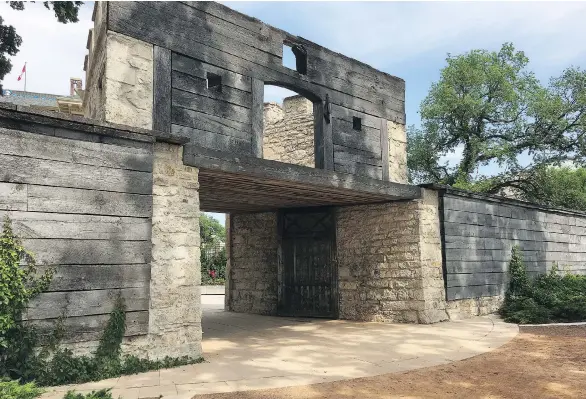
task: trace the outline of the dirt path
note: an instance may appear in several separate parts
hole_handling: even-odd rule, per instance
[[[538,329],[521,329],[519,336],[509,343],[495,351],[466,360],[443,366],[434,367],[400,374],[390,374],[374,377],[290,388],[196,396],[197,398],[214,399],[302,399],[325,398],[337,399],[352,398],[368,399],[391,398],[458,398],[507,399],[528,398],[532,399],[551,398],[586,398],[586,327],[563,328],[547,327]]]

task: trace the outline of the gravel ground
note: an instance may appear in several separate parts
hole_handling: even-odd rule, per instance
[[[521,332],[514,340],[497,350],[469,359],[445,365],[398,374],[388,374],[380,376],[306,386],[277,389],[196,396],[206,399],[301,399],[326,398],[336,399],[355,398],[366,399],[397,398],[468,398],[497,399],[586,398],[586,326],[574,327],[565,327],[521,327]]]

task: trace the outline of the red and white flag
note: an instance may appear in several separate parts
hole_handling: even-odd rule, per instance
[[[25,65],[23,67],[22,71],[17,80],[20,81],[22,77],[26,72],[26,62]]]

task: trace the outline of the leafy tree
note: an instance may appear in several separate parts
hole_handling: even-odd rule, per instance
[[[200,232],[201,242],[204,244],[209,244],[214,243],[220,241],[225,241],[226,232],[225,231],[225,227],[218,221],[212,217],[206,214],[202,213],[200,215]]]
[[[22,38],[16,32],[13,26],[9,25],[4,25],[4,20],[0,16],[0,80],[4,79],[5,75],[9,73],[12,69],[12,64],[7,56],[13,56],[17,54],[22,43]],[[53,10],[58,21],[65,24],[69,22],[78,22],[78,13],[80,6],[84,3],[81,1],[60,1],[50,2],[46,1],[42,3],[48,9]],[[16,10],[24,10],[25,2],[21,1],[9,1],[10,7]]]
[[[528,201],[535,202],[551,206],[586,211],[586,168],[573,168],[565,166],[566,167],[555,167],[541,168],[535,171],[532,177],[533,183],[526,191],[522,193],[522,198]]]
[[[552,78],[547,86],[543,86],[527,68],[529,61],[523,51],[516,51],[512,44],[506,42],[499,51],[474,50],[462,55],[447,57],[447,65],[441,72],[440,80],[433,84],[428,95],[421,104],[422,127],[418,129],[412,126],[408,129],[408,165],[411,181],[415,183],[434,182],[486,193],[499,193],[504,189],[517,191],[526,195],[535,191],[537,183],[534,178],[550,165],[558,166],[568,160],[579,166],[586,164],[586,72],[574,67],[565,70],[560,77]],[[462,150],[462,159],[454,165],[442,160],[442,156]],[[479,168],[488,165],[499,166],[499,172],[490,176],[479,173]],[[520,155],[528,161],[521,163]]]

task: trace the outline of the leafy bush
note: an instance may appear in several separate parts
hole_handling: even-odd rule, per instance
[[[43,393],[43,390],[39,388],[33,383],[21,384],[17,381],[0,381],[0,399],[33,399],[39,396]]]
[[[9,337],[13,329],[17,328],[22,319],[22,313],[30,301],[49,287],[53,274],[53,270],[48,270],[38,278],[33,255],[24,249],[20,241],[13,233],[10,219],[6,217],[4,221],[2,234],[0,236],[0,349],[5,348],[10,344]],[[2,357],[2,352],[0,352],[0,360]]]
[[[38,277],[33,255],[27,251],[13,231],[10,219],[6,217],[3,224],[3,228],[0,238],[0,376],[7,376],[15,379],[26,377],[31,368],[35,367],[39,356],[44,356],[46,352],[34,353],[40,341],[34,329],[22,320],[22,313],[30,301],[47,288],[51,281],[54,269],[50,269]]]
[[[68,391],[62,399],[113,399],[110,389],[104,389],[97,391],[93,391],[90,393],[85,394],[77,393],[74,391]]]
[[[549,273],[539,275],[533,280],[529,279],[519,248],[515,247],[512,252],[512,256],[509,269],[510,277],[509,288],[505,296],[505,300],[500,312],[505,321],[522,324],[535,323],[566,322],[586,321],[586,276],[567,274],[561,274],[557,266],[552,267]]]

